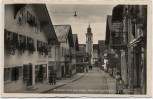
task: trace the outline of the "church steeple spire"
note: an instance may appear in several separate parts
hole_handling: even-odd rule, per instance
[[[91,32],[90,21],[87,29],[87,33],[91,33]]]

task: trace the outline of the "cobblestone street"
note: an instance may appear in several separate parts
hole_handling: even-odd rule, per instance
[[[85,74],[85,76],[78,80],[67,84],[64,86],[60,87],[56,89],[51,90],[49,93],[70,93],[85,94],[90,94],[88,93],[97,94],[107,94],[112,91],[113,93],[114,89],[112,86],[112,89],[108,89],[108,85],[107,81],[106,74],[98,68],[96,67],[95,67],[91,70],[89,70],[89,72]]]

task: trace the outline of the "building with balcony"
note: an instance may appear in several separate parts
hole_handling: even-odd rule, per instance
[[[110,15],[107,16],[106,30],[106,34],[105,45],[108,52],[107,54],[107,58],[109,61],[107,62],[111,64],[109,65],[111,65],[116,58],[116,60],[120,60],[120,50],[126,48],[126,35],[128,34],[124,33],[123,32],[122,27],[122,23],[120,22],[113,22],[112,20],[112,16]],[[110,66],[109,67],[109,73],[115,77],[116,73],[119,71],[121,71],[121,65],[120,61],[117,62],[119,63],[115,63],[114,61],[114,66]],[[113,60],[112,58],[113,56]]]
[[[71,66],[72,68],[72,51],[74,47],[74,43],[73,39],[72,30],[70,25],[54,25],[55,32],[57,36],[59,43],[60,43],[57,49],[58,49],[58,55],[57,60],[60,62],[58,62],[59,64],[57,68],[56,67],[57,74],[57,78],[60,79],[64,77],[70,77],[72,73]]]
[[[71,75],[75,75],[77,73],[76,68],[76,63],[77,65],[76,58],[76,54],[79,50],[79,45],[78,38],[77,34],[73,34],[74,47],[73,47],[71,51],[72,53],[72,66],[71,71],[72,71]]]
[[[86,45],[84,44],[79,44],[79,50],[80,51],[76,52],[76,69],[77,73],[81,73],[84,72],[84,68],[86,67],[86,63],[87,65],[89,60],[86,58],[88,58],[86,52]]]
[[[147,67],[146,64],[147,42],[146,43],[147,35],[147,6],[145,5],[117,5],[113,10],[113,19],[112,17],[113,22],[117,22],[116,21],[123,23],[123,33],[127,33],[127,48],[121,50],[121,68],[122,66],[121,74],[125,81],[128,86],[129,90],[130,93],[134,93],[138,89],[140,94],[146,94],[146,86],[147,81],[146,70]]]
[[[5,15],[4,24],[5,22],[4,31],[4,92],[15,92],[19,90],[29,88],[33,88],[32,86],[37,84],[41,82],[42,83],[48,79],[48,47],[52,42],[49,41],[51,40],[56,43],[58,43],[58,40],[56,35],[50,18],[45,4],[7,4],[3,7],[5,7],[4,13]]]

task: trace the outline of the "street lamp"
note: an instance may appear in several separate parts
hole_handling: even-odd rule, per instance
[[[55,13],[74,13],[74,17],[77,17],[77,12],[76,11],[74,12],[56,12],[50,11],[48,12]]]

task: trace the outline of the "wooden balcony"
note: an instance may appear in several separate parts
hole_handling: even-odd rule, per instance
[[[70,62],[72,60],[72,56],[68,54],[65,55],[65,60],[66,62]]]
[[[114,49],[125,49],[127,47],[127,43],[128,37],[127,36],[127,32],[115,32],[117,33],[112,33],[112,40],[111,47]]]

